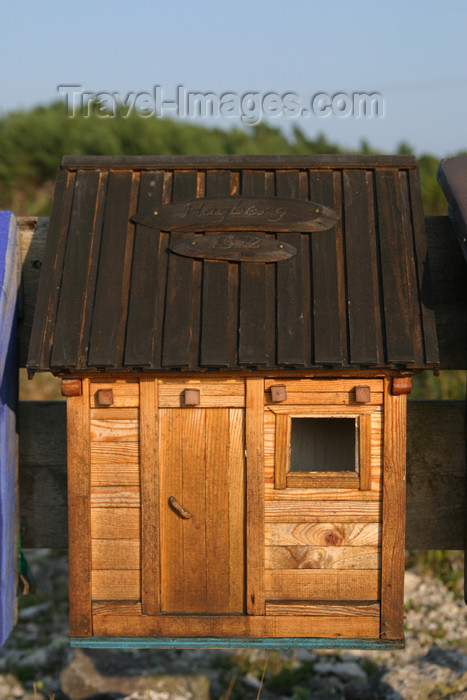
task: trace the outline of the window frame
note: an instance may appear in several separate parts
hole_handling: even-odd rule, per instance
[[[303,406],[296,407],[287,407],[287,412],[275,412],[275,458],[274,485],[275,489],[341,488],[363,490],[371,490],[371,412],[343,412],[338,409],[324,413],[318,409],[305,411]],[[356,436],[358,455],[358,471],[309,471],[303,472],[290,470],[291,434],[292,418],[355,418],[357,427]]]

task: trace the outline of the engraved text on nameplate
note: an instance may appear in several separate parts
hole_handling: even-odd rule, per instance
[[[264,198],[236,196],[237,197],[217,197],[195,198],[182,203],[172,204],[162,204],[149,211],[138,212],[132,217],[132,221],[158,230],[191,232],[198,231],[228,230],[245,231],[267,231],[282,232],[292,230],[302,232],[322,231],[331,228],[337,221],[339,217],[333,210],[320,204],[298,199]]]
[[[180,255],[199,259],[252,262],[273,262],[285,260],[294,256],[297,252],[295,247],[280,240],[270,239],[251,233],[231,232],[233,233],[221,233],[195,237],[170,245],[170,250]]]

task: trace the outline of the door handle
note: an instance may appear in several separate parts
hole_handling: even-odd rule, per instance
[[[169,496],[168,502],[170,506],[181,518],[185,519],[189,519],[193,517],[192,514],[181,505],[174,496]]]

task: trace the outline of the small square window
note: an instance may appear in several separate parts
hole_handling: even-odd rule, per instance
[[[299,407],[291,407],[289,413],[281,412],[275,415],[275,464],[274,483],[276,489],[338,488],[372,490],[371,451],[371,414],[362,412],[360,415],[304,416]]]
[[[333,472],[358,471],[357,434],[357,422],[355,418],[330,418],[300,417],[291,419],[290,452],[290,472]]]

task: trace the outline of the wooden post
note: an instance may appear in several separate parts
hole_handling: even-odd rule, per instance
[[[82,383],[82,396],[75,396],[67,398],[68,472],[68,513],[69,531],[75,535],[69,539],[69,582],[70,598],[75,602],[70,614],[70,636],[92,636],[91,599],[91,564],[90,473],[90,413],[89,380],[85,379]]]
[[[16,358],[16,329],[17,295],[19,280],[19,243],[16,218],[9,212],[4,211],[0,213],[0,583],[0,649],[6,640],[16,621],[17,605],[16,597],[17,581],[17,511],[16,477],[17,453],[16,430],[17,373]]]
[[[246,602],[247,613],[251,615],[265,615],[264,586],[264,448],[263,444],[264,436],[264,380],[260,378],[246,379],[246,449],[247,471],[247,559],[246,563],[247,573],[247,591]]]
[[[406,396],[392,396],[390,380],[385,379],[384,422],[383,491],[382,556],[381,613],[381,639],[403,639],[403,609],[404,597],[403,592],[404,574],[406,497],[406,438],[405,434],[406,416]]]

